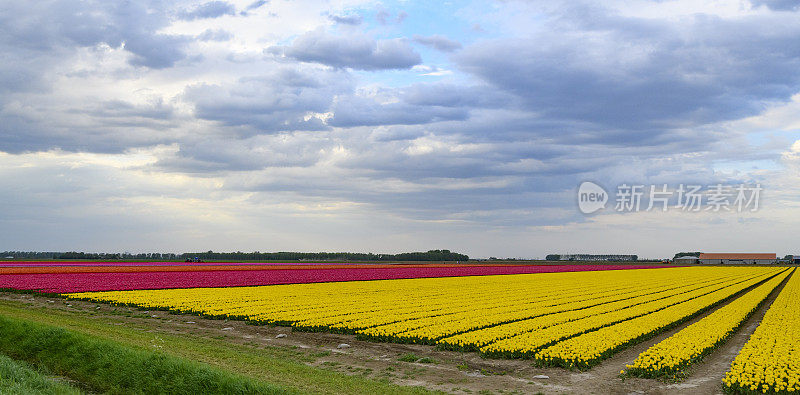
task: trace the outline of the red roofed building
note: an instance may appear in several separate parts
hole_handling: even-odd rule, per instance
[[[699,257],[699,262],[702,264],[774,264],[777,260],[777,255],[774,253],[701,253]]]

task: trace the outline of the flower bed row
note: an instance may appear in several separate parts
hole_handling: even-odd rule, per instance
[[[800,392],[800,275],[795,273],[770,307],[756,330],[737,356],[723,381],[723,387],[727,392],[749,394],[787,394]]]
[[[548,296],[558,295],[558,299],[549,299],[542,297],[529,297],[525,303],[514,303],[477,305],[461,313],[436,316],[414,321],[404,321],[394,324],[375,327],[359,331],[366,335],[391,336],[403,342],[417,342],[442,344],[442,348],[455,348],[451,337],[460,335],[468,338],[475,339],[474,343],[460,343],[463,348],[491,341],[487,335],[493,333],[492,328],[512,327],[517,328],[525,326],[516,323],[548,322],[553,323],[571,321],[583,317],[621,309],[647,301],[658,299],[663,295],[663,291],[680,294],[684,292],[686,279],[673,276],[668,272],[662,272],[654,276],[640,271],[643,277],[620,283],[619,276],[609,275],[616,278],[602,279],[596,278],[598,284],[575,293],[545,291]],[[478,336],[471,337],[472,332]]]
[[[642,377],[674,379],[680,377],[687,367],[715,349],[732,335],[758,308],[785,278],[785,276],[779,276],[763,284],[670,337],[642,352],[633,363],[627,366],[626,375]]]
[[[49,266],[28,266],[0,267],[0,275],[7,274],[55,274],[78,273],[129,273],[152,272],[180,272],[203,271],[223,271],[238,270],[242,271],[261,270],[288,270],[355,269],[389,269],[412,268],[454,268],[459,269],[473,267],[486,267],[486,265],[458,264],[321,264],[299,265],[275,264],[196,264],[164,265],[147,263],[136,265],[101,265]],[[522,265],[497,265],[497,267],[516,267]]]
[[[554,313],[485,328],[445,338],[439,341],[443,348],[455,350],[461,349],[478,351],[482,347],[487,354],[495,352],[503,353],[509,351],[523,351],[522,348],[511,349],[501,345],[486,347],[492,343],[520,335],[533,339],[528,333],[553,328],[546,332],[536,332],[539,339],[553,339],[545,334],[559,331],[565,336],[582,333],[606,325],[645,314],[715,290],[738,281],[742,281],[747,278],[742,271],[717,269],[717,276],[697,276],[693,278],[677,278],[657,282],[663,285],[657,288],[647,287],[645,283],[639,283],[630,294],[606,296],[604,302],[572,310]],[[515,342],[520,346],[524,342]],[[546,345],[540,342],[540,346]]]
[[[532,297],[579,288],[589,290],[594,284],[585,282],[596,277],[617,276],[605,273],[571,272],[567,273],[544,273],[532,275],[450,277],[385,281],[361,281],[334,283],[283,285],[266,287],[207,288],[72,294],[73,297],[89,298],[150,307],[160,306],[206,312],[246,315],[252,320],[266,323],[275,322],[292,322],[309,328],[346,326],[348,323],[366,327],[389,321],[429,315],[444,314],[465,309],[472,309],[475,304],[487,301],[524,301]],[[621,277],[640,271],[621,271]],[[372,324],[363,320],[373,320]],[[667,271],[682,269],[663,269]]]
[[[459,266],[441,267],[418,265],[418,267],[349,267],[332,269],[318,268],[311,270],[282,268],[267,270],[180,271],[176,272],[161,271],[151,272],[105,273],[0,274],[0,289],[32,290],[49,293],[63,293],[121,290],[214,287],[229,287],[286,284],[418,278],[499,275],[632,269],[638,266],[620,265],[568,265],[516,266]],[[660,266],[646,266],[647,268]]]
[[[617,351],[630,345],[635,344],[658,333],[662,332],[698,315],[764,281],[762,277],[734,285],[706,295],[636,318],[629,320],[559,342],[554,345],[536,352],[534,358],[540,364],[567,367],[587,368],[593,366],[612,355]],[[785,277],[789,271],[783,270],[779,276]]]
[[[736,287],[749,286],[764,279],[774,272],[755,269],[755,271],[742,271],[746,276],[703,287],[687,292],[607,313],[587,317],[554,325],[548,325],[511,337],[490,343],[480,348],[481,353],[494,357],[522,357],[533,358],[539,350],[552,345],[560,341],[616,324],[653,314],[666,308],[688,302],[711,294],[715,295],[723,291]]]
[[[434,278],[381,281],[283,285],[264,287],[204,288],[76,293],[68,297],[132,305],[150,309],[164,309],[219,318],[241,319],[260,324],[292,325],[296,330],[354,333],[363,338],[381,341],[442,344],[443,334],[458,332],[471,333],[501,320],[537,315],[542,322],[551,318],[561,324],[494,343],[478,337],[477,342],[505,345],[500,351],[514,357],[521,338],[545,341],[537,350],[557,341],[621,321],[665,310],[672,306],[700,301],[712,303],[775,275],[779,270],[762,267],[693,267],[656,270],[636,270],[609,272],[581,272],[499,276]],[[583,328],[584,319],[592,319],[588,329]],[[590,316],[570,321],[570,313],[573,317]]]

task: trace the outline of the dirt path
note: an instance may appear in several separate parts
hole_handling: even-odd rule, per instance
[[[720,381],[731,362],[757,326],[769,306],[782,288],[783,283],[767,301],[723,347],[708,356],[692,370],[688,379],[681,383],[671,384],[649,379],[627,379],[623,382],[618,376],[621,369],[636,358],[639,353],[710,313],[704,314],[678,327],[620,352],[589,371],[570,371],[558,368],[536,368],[527,360],[486,359],[475,353],[440,351],[431,346],[369,342],[356,340],[354,336],[341,334],[292,332],[291,328],[247,325],[243,322],[212,320],[160,311],[144,311],[101,304],[21,294],[0,292],[0,299],[24,306],[43,309],[56,309],[66,313],[90,317],[114,325],[127,325],[151,332],[188,335],[218,339],[255,347],[268,345],[299,350],[312,357],[305,363],[325,369],[335,370],[347,374],[358,374],[403,385],[417,385],[452,393],[488,392],[493,393],[526,393],[627,394],[633,393],[652,394],[711,394],[721,392]],[[420,363],[399,361],[406,353],[433,359],[437,363]],[[351,346],[341,349],[336,347],[343,343]]]

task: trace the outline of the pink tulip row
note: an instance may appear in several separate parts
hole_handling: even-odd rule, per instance
[[[50,261],[6,261],[0,263],[0,267],[66,267],[85,266],[89,267],[98,266],[140,266],[144,265],[151,266],[190,266],[227,265],[278,265],[282,266],[305,265],[326,265],[330,263],[318,262],[270,262],[266,263],[250,262],[224,262],[220,261],[195,263],[185,262],[118,262],[96,261],[72,261],[68,262]]]
[[[49,293],[88,292],[93,291],[180,288],[249,286],[283,284],[352,281],[440,277],[496,275],[580,271],[657,268],[664,266],[644,265],[543,265],[511,266],[488,265],[484,266],[442,267],[352,268],[302,270],[296,269],[204,271],[113,273],[63,273],[41,274],[8,274],[0,275],[0,289],[30,290]]]

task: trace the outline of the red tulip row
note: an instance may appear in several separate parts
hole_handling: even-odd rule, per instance
[[[30,290],[47,293],[58,293],[121,290],[248,286],[283,284],[414,278],[496,275],[580,271],[656,268],[661,266],[635,265],[517,265],[513,266],[487,265],[455,266],[443,267],[419,265],[415,267],[387,267],[321,268],[317,269],[271,268],[271,270],[239,270],[233,265],[229,270],[155,271],[129,272],[71,273],[0,274],[0,289]]]

